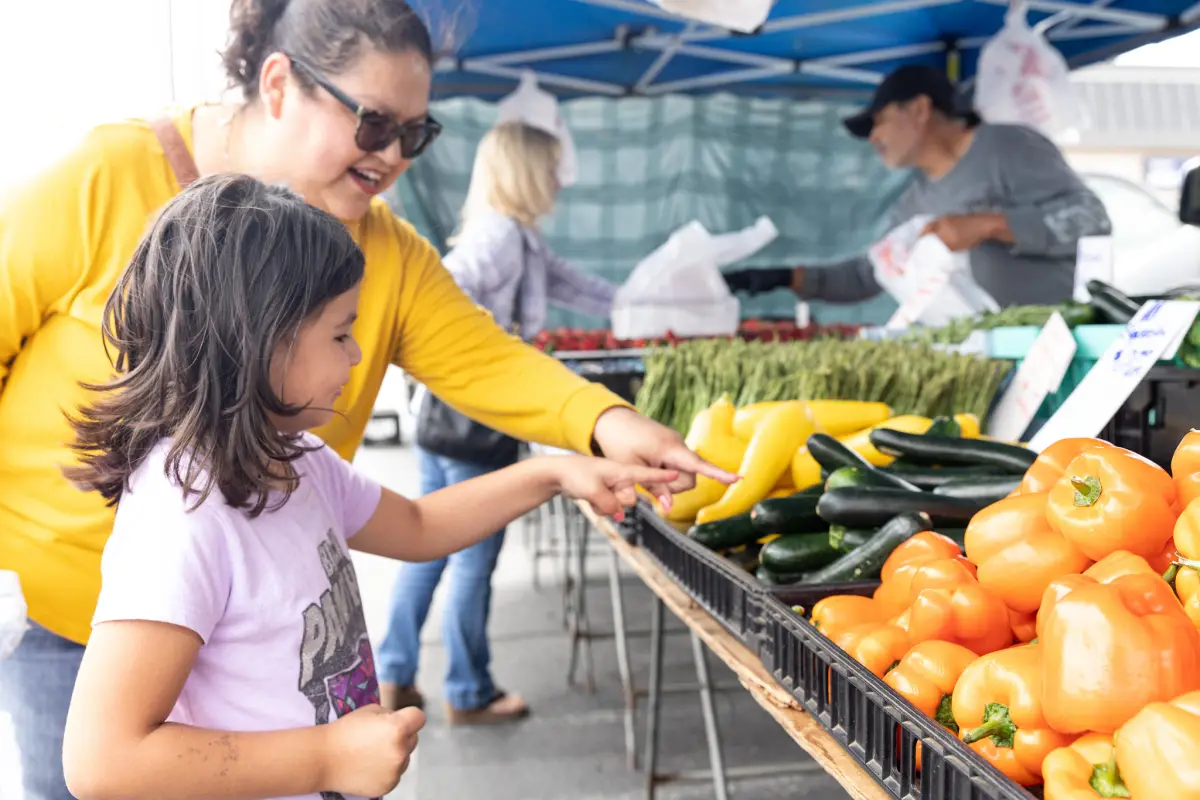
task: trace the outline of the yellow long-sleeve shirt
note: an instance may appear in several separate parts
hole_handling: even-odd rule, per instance
[[[63,477],[60,467],[74,459],[66,444],[73,438],[66,416],[90,399],[80,382],[103,383],[113,375],[100,333],[102,309],[152,215],[181,190],[154,134],[144,120],[99,126],[73,151],[27,187],[0,201],[0,568],[18,572],[34,620],[59,635],[85,643],[99,590],[101,554],[114,518],[98,494],[78,490]],[[349,226],[367,259],[355,335],[365,354],[337,404],[344,417],[315,432],[347,459],[359,445],[388,364],[396,363],[460,411],[519,438],[587,452],[597,416],[623,401],[603,388],[575,376],[552,359],[508,336],[459,290],[432,246],[391,212],[383,200],[375,200],[367,217]],[[175,114],[176,125],[191,148],[191,109]]]

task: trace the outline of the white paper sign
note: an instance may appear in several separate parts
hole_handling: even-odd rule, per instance
[[[1111,236],[1088,236],[1079,238],[1077,246],[1077,257],[1074,290],[1074,298],[1076,302],[1085,303],[1091,299],[1086,287],[1088,280],[1098,280],[1111,285],[1114,279],[1113,241]]]
[[[1174,355],[1200,309],[1200,301],[1157,301],[1147,302],[1075,390],[1028,445],[1037,452],[1064,438],[1093,437],[1099,433],[1159,359]]]
[[[998,403],[988,423],[987,435],[1005,441],[1017,441],[1028,427],[1048,394],[1059,388],[1077,350],[1077,343],[1062,316],[1056,312],[1050,318],[1031,346],[1004,395]]]

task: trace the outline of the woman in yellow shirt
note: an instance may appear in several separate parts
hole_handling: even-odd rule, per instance
[[[153,214],[181,189],[180,159],[192,155],[196,173],[242,172],[287,185],[346,223],[367,258],[354,334],[365,354],[339,400],[340,417],[317,432],[344,458],[351,458],[361,439],[386,368],[394,362],[462,412],[516,437],[585,452],[597,448],[610,458],[672,467],[687,474],[676,487],[651,487],[664,493],[687,488],[697,470],[732,481],[691,454],[676,434],[634,413],[623,401],[507,335],[459,290],[432,246],[390,211],[380,195],[434,139],[439,128],[428,114],[432,53],[428,31],[403,0],[234,0],[225,63],[231,79],[244,92],[245,102],[235,107],[205,106],[179,111],[162,121],[130,121],[98,127],[47,172],[0,204],[0,569],[16,571],[28,602],[31,627],[13,658],[0,662],[0,707],[14,716],[28,800],[69,799],[61,772],[61,743],[66,711],[99,590],[101,554],[114,518],[100,494],[79,492],[61,475],[72,436],[66,417],[89,399],[80,383],[103,384],[113,372],[100,335],[103,306]],[[213,292],[237,292],[239,287],[213,287]]]

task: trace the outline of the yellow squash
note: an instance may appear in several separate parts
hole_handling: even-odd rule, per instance
[[[811,412],[817,430],[833,436],[838,436],[855,432],[884,421],[891,417],[891,410],[885,403],[847,400],[803,400]],[[741,439],[748,440],[753,432],[769,412],[785,401],[775,401],[752,404],[737,410],[733,420],[733,433]]]
[[[671,510],[664,515],[661,505],[656,501],[655,506],[659,513],[671,521],[684,522],[692,522],[700,510],[720,500],[727,488],[725,484],[703,475],[698,475],[696,481],[696,487],[673,496]]]
[[[688,447],[709,462],[728,472],[735,472],[739,467],[746,451],[747,443],[734,435],[733,428],[735,408],[731,400],[727,396],[719,399],[708,408],[698,413],[693,420],[685,441]]]
[[[799,402],[785,402],[770,412],[755,431],[748,445],[738,472],[742,479],[728,487],[718,502],[702,509],[697,515],[697,523],[704,523],[750,511],[753,506],[768,495],[791,464],[795,453],[813,432],[814,424],[811,414],[805,405]]]

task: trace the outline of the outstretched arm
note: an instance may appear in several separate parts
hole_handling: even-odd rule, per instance
[[[636,503],[636,484],[668,483],[678,475],[673,471],[619,464],[605,459],[577,456],[531,458],[516,465],[441,490],[412,501],[385,489],[374,513],[363,528],[348,541],[351,549],[409,562],[433,561],[471,546],[559,494],[588,501],[599,513],[615,516]]]

